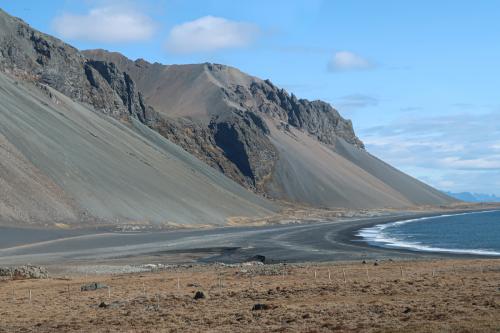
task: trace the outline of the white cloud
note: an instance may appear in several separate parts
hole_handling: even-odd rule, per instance
[[[223,49],[244,47],[250,45],[255,39],[259,33],[259,28],[255,25],[250,23],[233,21],[218,17],[206,16],[195,20],[174,26],[170,32],[166,45],[168,51],[174,53],[185,53],[208,52]]]
[[[339,51],[334,54],[330,61],[328,65],[328,69],[335,72],[342,71],[361,70],[365,70],[373,68],[374,64],[365,58],[352,52],[346,51]]]
[[[484,169],[499,170],[500,168],[500,156],[490,156],[483,158],[464,159],[460,157],[452,156],[443,158],[438,161],[439,165],[443,166],[445,168],[450,168],[468,170],[486,170]]]
[[[370,152],[391,164],[437,187],[457,192],[466,191],[486,193],[494,193],[499,195],[500,173],[500,129],[497,125],[500,121],[500,113],[495,111],[483,114],[467,113],[436,117],[407,116],[397,121],[385,125],[362,130],[358,133]]]
[[[103,7],[91,9],[86,15],[80,15],[65,13],[55,18],[52,23],[52,27],[59,36],[66,39],[102,42],[129,42],[146,40],[151,38],[156,29],[156,25],[152,19],[146,15],[129,8],[121,8],[117,6],[111,7]]]

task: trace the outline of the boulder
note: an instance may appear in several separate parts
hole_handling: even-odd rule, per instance
[[[108,286],[104,284],[96,282],[95,282],[81,286],[81,290],[82,292],[87,291],[94,291],[100,289],[104,289],[108,288]]]
[[[253,306],[252,311],[269,310],[270,308],[270,306],[266,304],[258,303]]]
[[[194,296],[194,299],[197,300],[201,299],[205,299],[206,297],[205,293],[201,291],[197,291]]]

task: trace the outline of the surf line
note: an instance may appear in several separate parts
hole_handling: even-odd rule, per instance
[[[414,242],[403,241],[393,237],[384,234],[383,230],[389,227],[402,225],[404,224],[418,222],[430,219],[436,219],[453,216],[490,213],[495,212],[500,212],[500,210],[484,210],[486,211],[467,212],[452,214],[446,214],[410,219],[387,223],[384,223],[369,227],[360,229],[356,234],[356,236],[360,237],[369,244],[380,247],[405,249],[420,252],[435,252],[442,253],[465,254],[481,255],[488,256],[500,256],[500,252],[496,251],[479,249],[461,249],[445,248],[422,245],[418,243]]]

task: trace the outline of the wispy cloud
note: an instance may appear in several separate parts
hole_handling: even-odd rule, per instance
[[[339,97],[335,103],[334,103],[336,107],[342,110],[346,109],[351,110],[363,108],[373,106],[377,106],[379,103],[379,99],[375,97],[363,94],[352,94]]]
[[[111,42],[116,43],[142,41],[150,39],[153,35],[156,29],[156,24],[150,17],[132,8],[121,6],[110,6],[94,8],[84,15],[64,13],[53,20],[52,26],[57,35],[65,39],[76,40],[102,42]]]
[[[439,117],[407,117],[384,126],[378,126],[363,130],[359,133],[370,152],[435,186],[442,186],[442,184],[455,184],[445,189],[457,191],[473,191],[500,194],[497,185],[500,181],[500,154],[499,150],[500,134],[500,113],[495,112],[481,114],[465,113]]]
[[[374,68],[375,66],[372,62],[365,58],[355,53],[347,51],[339,51],[334,54],[328,64],[328,70],[334,72],[346,71],[361,70],[366,70]]]
[[[176,53],[185,53],[212,52],[222,49],[246,47],[252,43],[260,33],[260,29],[255,25],[251,23],[232,21],[224,18],[211,16],[206,16],[195,20],[174,26],[170,32],[166,43],[166,47],[169,52]]]
[[[479,158],[464,158],[457,156],[451,156],[443,158],[437,160],[438,165],[442,166],[446,168],[454,169],[471,170],[490,170],[500,170],[500,154],[498,155],[482,156]]]

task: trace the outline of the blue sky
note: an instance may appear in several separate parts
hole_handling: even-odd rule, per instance
[[[500,1],[396,1],[317,0],[299,1],[200,1],[162,0],[136,1],[92,0],[13,1],[0,0],[0,6],[10,14],[20,17],[39,30],[57,36],[81,49],[102,48],[120,52],[131,58],[142,58],[167,64],[211,61],[231,65],[258,77],[267,78],[300,97],[325,100],[333,104],[344,116],[353,120],[356,131],[370,152],[412,175],[440,189],[456,191],[470,191],[500,194],[500,19]]]

